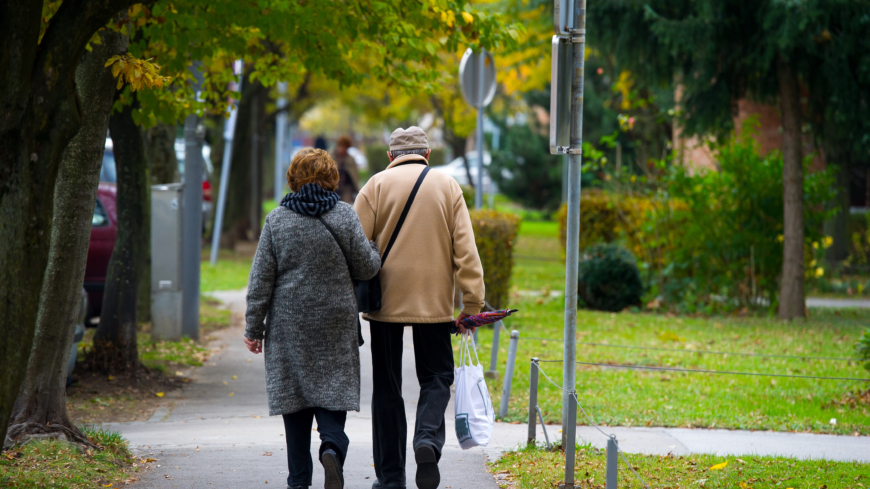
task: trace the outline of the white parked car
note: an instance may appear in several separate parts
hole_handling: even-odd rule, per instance
[[[441,166],[433,166],[432,170],[446,173],[456,179],[459,184],[465,186],[469,186],[468,176],[469,172],[466,169],[463,157],[457,157],[449,163]],[[484,152],[483,157],[484,170],[483,179],[484,192],[488,194],[498,192],[497,186],[493,183],[487,170],[491,162],[491,156],[489,152]],[[476,151],[469,151],[465,156],[469,162],[471,176],[476,186],[477,180],[477,171],[478,157]],[[503,175],[509,178],[509,172],[504,171]]]

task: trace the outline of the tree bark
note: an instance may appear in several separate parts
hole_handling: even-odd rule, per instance
[[[49,258],[41,292],[34,340],[26,372],[10,421],[8,437],[18,443],[33,435],[63,436],[69,440],[95,447],[68,418],[65,400],[65,393],[68,359],[77,321],[93,215],[109,117],[115,92],[115,80],[105,63],[109,57],[127,52],[127,37],[108,29],[100,32],[101,44],[93,46],[93,51],[86,56],[76,71],[77,90],[82,104],[82,127],[64,151],[55,189]]]
[[[81,125],[81,108],[75,92],[75,73],[90,38],[117,13],[138,0],[83,0],[62,3],[40,41],[39,37],[43,2],[0,0],[0,232],[4,236],[0,241],[0,439],[5,439],[10,414],[24,376],[32,345],[45,269],[48,259],[55,183],[63,151]]]
[[[777,73],[779,85],[780,108],[782,113],[783,139],[782,147],[783,159],[784,222],[783,265],[780,288],[779,318],[789,320],[805,316],[804,277],[804,231],[802,143],[799,88],[797,75],[793,68],[780,56],[777,60]]]
[[[229,181],[232,182],[227,191],[227,200],[224,220],[221,232],[221,247],[233,248],[238,240],[248,241],[248,232],[251,227],[250,223],[251,207],[251,138],[250,124],[242,121],[251,121],[252,104],[263,102],[267,94],[266,90],[259,81],[246,78],[242,84],[242,93],[237,116],[238,121],[233,140],[232,156]],[[260,105],[258,111],[261,116],[265,113],[264,105]],[[218,196],[219,188],[213,187],[212,196]],[[215,182],[221,181],[217,165]]]
[[[88,357],[89,367],[102,372],[133,370],[139,366],[137,342],[137,310],[138,286],[150,237],[150,200],[148,171],[141,131],[132,118],[135,105],[127,105],[119,112],[112,115],[109,122],[110,133],[112,137],[117,168],[117,200],[118,230],[114,249],[109,264],[100,323],[94,338],[94,346]]]
[[[175,151],[176,126],[161,123],[151,128],[142,130],[146,157],[151,179],[150,183],[154,185],[179,182],[178,162]]]
[[[174,183],[179,181],[178,164],[175,149],[176,126],[159,123],[154,127],[142,130],[142,135],[150,179],[150,185]],[[142,267],[142,271],[139,281],[139,286],[137,302],[137,316],[139,321],[146,322],[151,322],[151,251],[150,241],[146,243],[145,261]]]
[[[835,267],[849,256],[850,242],[848,230],[848,221],[850,205],[850,180],[851,170],[848,158],[847,151],[843,151],[835,160],[827,162],[833,166],[836,173],[835,178],[836,193],[832,201],[827,203],[828,210],[835,210],[835,214],[828,218],[824,224],[824,234],[833,238],[832,244],[825,252],[825,260],[829,267]],[[838,154],[826,150],[826,161],[828,155]]]

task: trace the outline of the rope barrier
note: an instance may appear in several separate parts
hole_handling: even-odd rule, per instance
[[[616,436],[605,432],[593,421],[581,404],[575,392],[570,392],[573,398],[591,426],[592,426],[607,438],[612,439],[616,442]],[[645,489],[651,489],[645,481],[628,461],[623,452],[617,445],[617,452],[622,460],[640,482]],[[568,392],[551,380],[545,371],[539,367],[538,371],[554,386],[558,389],[564,392]]]
[[[697,373],[756,376],[771,377],[798,378],[806,379],[856,381],[866,382],[870,381],[870,378],[835,377],[768,373],[746,372],[727,371],[696,369],[689,369],[673,367],[663,367],[634,365],[612,364],[574,361],[578,365],[585,365],[607,367],[631,369],[635,369]],[[563,363],[565,360],[538,360],[539,363]]]
[[[648,347],[632,345],[620,345],[604,343],[584,342],[577,342],[576,345],[581,345],[643,350],[662,351],[680,353],[689,353],[712,354],[752,357],[773,358],[780,358],[810,360],[847,361],[860,361],[860,359],[848,357],[801,356],[797,355],[772,354],[736,352],[731,352],[707,350],[685,349],[654,347]],[[557,339],[537,337],[527,337],[522,337],[527,340],[533,340],[559,342],[564,342],[564,339]]]

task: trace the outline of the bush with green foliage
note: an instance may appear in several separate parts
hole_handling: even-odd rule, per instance
[[[857,356],[864,364],[865,369],[870,370],[870,329],[868,329],[861,336],[856,344],[856,350]]]
[[[640,305],[643,288],[639,271],[635,257],[626,248],[613,244],[596,244],[581,252],[579,268],[578,298],[582,304],[591,309],[616,312],[620,311],[628,307]]]
[[[656,204],[641,228],[642,240],[650,247],[659,247],[665,266],[659,271],[656,286],[668,302],[681,303],[690,302],[711,304],[710,297],[721,296],[736,300],[737,306],[756,304],[762,299],[776,307],[783,252],[783,158],[777,150],[761,157],[756,139],[757,122],[750,120],[735,140],[716,148],[719,171],[691,170],[680,165],[673,165],[664,171],[660,187],[652,197]],[[814,249],[824,242],[822,231],[824,220],[829,211],[824,211],[824,203],[832,198],[833,179],[830,171],[810,171],[811,156],[804,160],[804,216],[807,277],[811,279],[822,274],[814,257]],[[673,228],[675,221],[679,223],[677,239],[670,238],[668,243],[661,243],[662,229]]]
[[[514,201],[535,209],[555,210],[561,202],[562,176],[562,168],[560,157],[549,153],[549,143],[545,132],[541,131],[538,124],[507,126],[504,130],[505,149],[492,152],[492,161],[488,170],[491,177],[501,192]]]
[[[365,154],[368,161],[369,171],[370,176],[386,169],[390,162],[387,154],[389,147],[383,144],[368,144],[365,149]]]
[[[488,209],[470,210],[470,215],[474,232],[476,244],[483,268],[486,291],[486,299],[489,304],[498,309],[506,307],[513,265],[512,254],[514,243],[518,233],[521,220],[514,214],[506,213]]]

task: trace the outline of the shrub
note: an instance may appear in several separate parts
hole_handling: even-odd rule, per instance
[[[626,248],[613,244],[597,244],[590,247],[580,254],[578,295],[581,302],[591,309],[618,312],[628,307],[640,305],[643,288],[637,263],[633,255]]]
[[[476,243],[483,267],[487,302],[495,308],[502,308],[506,306],[513,264],[512,257],[512,251],[521,220],[517,215],[487,209],[469,211],[474,231]]]
[[[870,329],[867,329],[862,335],[859,339],[856,345],[856,352],[859,360],[863,361],[865,369],[870,370]]]
[[[489,174],[501,192],[512,200],[534,209],[555,210],[559,205],[561,199],[562,179],[561,157],[549,154],[549,144],[545,131],[535,121],[527,125],[517,125],[506,127],[504,131],[505,150],[493,151]]]
[[[365,150],[365,154],[368,161],[369,169],[369,175],[373,175],[386,169],[390,162],[387,153],[389,146],[382,144],[371,144],[366,146]]]

